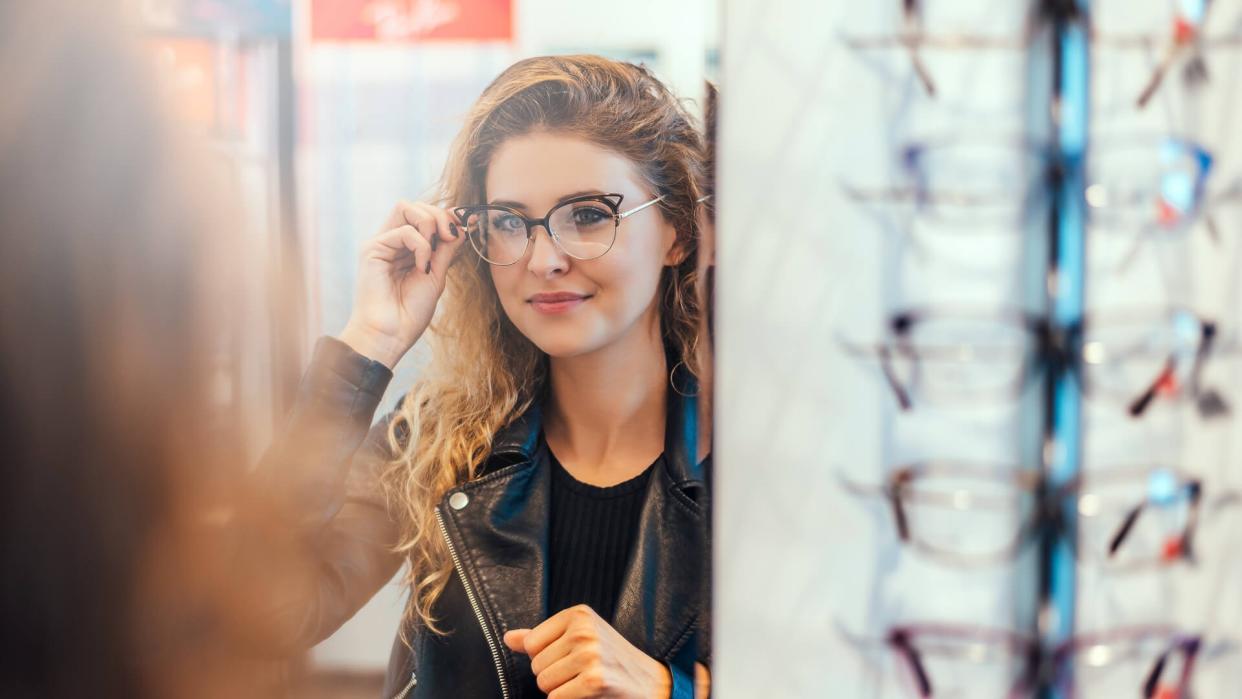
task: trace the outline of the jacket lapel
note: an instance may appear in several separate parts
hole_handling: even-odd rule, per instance
[[[695,631],[697,619],[704,605],[702,598],[702,576],[707,569],[703,536],[705,529],[703,501],[698,492],[704,485],[701,466],[697,460],[697,428],[698,408],[692,387],[690,398],[670,390],[662,467],[652,474],[642,512],[634,551],[624,576],[613,626],[626,638],[655,659],[668,660]],[[677,386],[694,385],[691,379],[673,382]]]
[[[488,619],[503,659],[510,687],[520,685],[529,674],[529,657],[512,653],[503,642],[503,634],[509,629],[532,628],[546,618],[550,477],[545,448],[540,444],[541,413],[537,404],[496,436],[492,452],[477,478],[449,492],[441,502],[440,509],[452,523],[453,533],[459,542],[459,556]],[[453,493],[462,492],[469,498],[459,510],[453,507]]]

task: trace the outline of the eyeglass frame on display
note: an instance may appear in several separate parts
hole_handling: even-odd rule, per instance
[[[1180,697],[1189,688],[1196,662],[1203,656],[1209,659],[1238,650],[1236,643],[1226,638],[1207,645],[1202,635],[1183,633],[1172,627],[1159,625],[1123,627],[1101,632],[1076,635],[1048,651],[1034,637],[1011,630],[955,624],[895,624],[880,638],[861,637],[851,633],[838,623],[837,632],[858,650],[879,644],[897,654],[913,677],[921,699],[935,699],[934,686],[912,638],[928,635],[952,636],[978,646],[983,644],[1006,646],[1014,650],[1013,657],[1022,659],[1024,667],[1006,696],[1010,699],[1029,696],[1041,678],[1053,671],[1054,683],[1065,684],[1063,665],[1085,649],[1087,653],[1097,648],[1115,647],[1124,643],[1153,639],[1161,640],[1163,649],[1156,657],[1142,684],[1144,699],[1161,699],[1159,680],[1173,652],[1184,652],[1186,660],[1177,688]],[[983,664],[974,653],[966,651],[959,655],[975,665]],[[1108,653],[1106,657],[1120,657],[1122,654]],[[1097,668],[1108,663],[1096,663]]]
[[[965,146],[992,145],[989,141],[922,140],[908,143],[900,148],[899,165],[909,184],[889,187],[859,187],[844,181],[838,184],[847,198],[865,205],[875,202],[910,202],[919,218],[933,224],[945,223],[937,203],[967,207],[980,207],[1008,200],[1014,202],[1014,214],[1005,222],[985,221],[1000,233],[1021,234],[1027,214],[1036,208],[1036,202],[1049,196],[1042,183],[1050,178],[1054,166],[1045,146],[1027,139],[1000,137],[997,150],[1031,158],[1036,163],[1019,189],[1021,196],[1006,197],[1000,190],[977,193],[960,189],[946,190],[932,187],[925,161],[927,154]],[[1204,146],[1190,139],[1172,136],[1151,137],[1155,153],[1172,148],[1193,161],[1196,168],[1188,187],[1192,197],[1173,223],[1166,223],[1153,216],[1149,224],[1138,230],[1124,232],[1134,237],[1134,243],[1112,271],[1122,272],[1131,264],[1145,239],[1157,228],[1181,234],[1202,218],[1212,243],[1220,245],[1221,237],[1213,212],[1218,206],[1242,200],[1242,182],[1235,182],[1219,192],[1209,192],[1208,186],[1215,158]],[[1133,201],[1134,196],[1114,196],[1100,177],[1093,176],[1082,191],[1089,211],[1106,213],[1121,206],[1106,203],[1111,199]],[[1173,172],[1156,169],[1155,173],[1161,179],[1152,190],[1157,206],[1168,201],[1169,184],[1162,179]],[[974,235],[980,222],[949,220],[957,230],[952,233],[938,233],[937,236]],[[1126,142],[1146,142],[1150,139],[1134,137],[1113,141],[1113,145],[1099,150],[1100,157],[1105,158],[1121,149]],[[1104,221],[1088,222],[1094,231],[1108,235],[1113,232]]]
[[[908,338],[912,327],[929,318],[943,318],[964,321],[983,321],[1001,327],[1018,328],[1034,341],[1033,362],[1029,344],[1023,344],[1022,364],[1018,376],[1006,383],[1014,384],[1009,394],[1016,395],[1042,370],[1060,365],[1077,374],[1085,395],[1091,387],[1089,382],[1084,380],[1083,362],[1092,363],[1087,355],[1091,343],[1083,343],[1083,335],[1092,324],[1089,319],[1070,327],[1065,333],[1055,333],[1045,317],[1018,310],[989,311],[977,314],[958,314],[922,309],[911,309],[893,313],[886,324],[891,340],[868,345],[855,344],[839,336],[837,340],[844,350],[856,356],[874,356],[878,358],[885,378],[903,412],[912,409],[911,389],[904,386],[892,366],[894,350],[901,350],[904,356],[914,362],[920,361],[918,354],[904,339]],[[1210,355],[1221,351],[1217,341],[1219,332],[1216,323],[1192,312],[1171,307],[1163,312],[1171,316],[1178,314],[1193,319],[1198,325],[1199,336],[1194,362],[1190,368],[1189,395],[1199,399],[1200,412],[1206,416],[1229,414],[1230,407],[1214,389],[1204,391],[1201,385],[1201,373]],[[1175,367],[1176,355],[1171,355],[1165,362],[1165,368],[1146,389],[1127,405],[1130,417],[1139,418],[1155,399]]]
[[[1177,562],[1196,563],[1194,540],[1203,510],[1213,513],[1225,507],[1242,504],[1242,493],[1227,490],[1205,504],[1202,481],[1170,467],[1114,468],[1090,478],[1076,480],[1051,490],[1046,476],[1038,469],[1008,464],[987,465],[957,461],[921,461],[897,467],[878,485],[859,483],[838,473],[838,482],[851,494],[864,497],[879,497],[889,505],[898,539],[928,558],[959,567],[988,566],[1013,560],[1026,548],[1038,540],[1040,532],[1049,527],[1064,527],[1066,520],[1073,516],[1065,507],[1072,505],[1075,512],[1081,512],[1083,502],[1094,494],[1090,489],[1093,484],[1125,478],[1137,481],[1145,475],[1149,480],[1159,473],[1174,479],[1170,498],[1185,497],[1189,509],[1186,523],[1177,537],[1176,548],[1129,567],[1134,568],[1160,567]],[[912,494],[908,486],[927,475],[971,476],[1014,483],[1014,493],[1031,496],[1031,512],[1023,516],[1006,547],[992,555],[976,555],[956,553],[928,545],[912,534],[908,512],[911,497],[927,497],[933,494]],[[1160,505],[1149,494],[1143,501],[1129,507],[1118,528],[1110,535],[1106,557],[1110,562],[1124,544],[1147,505]],[[952,495],[955,505],[958,493],[969,493],[968,489],[957,489]]]
[[[1195,172],[1188,188],[1190,199],[1183,208],[1175,200],[1180,182],[1166,181],[1176,170],[1157,170],[1162,181],[1153,189],[1158,212],[1164,205],[1178,212],[1173,223],[1164,222],[1158,214],[1134,235],[1135,243],[1117,266],[1118,271],[1126,269],[1135,257],[1143,238],[1157,228],[1166,232],[1184,233],[1197,221],[1202,220],[1210,240],[1217,245],[1221,244],[1222,236],[1214,214],[1217,208],[1228,203],[1242,201],[1242,181],[1236,180],[1216,191],[1209,191],[1208,187],[1216,161],[1215,155],[1202,144],[1188,138],[1163,136],[1155,140],[1156,150],[1161,152],[1174,151],[1181,157],[1189,157],[1195,165]],[[1118,190],[1107,190],[1092,164],[1124,152],[1123,140],[1105,139],[1105,146],[1097,149],[1097,158],[1088,157],[1088,173],[1091,179],[1084,188],[1084,198],[1090,211],[1088,223],[1089,234],[1103,233],[1107,235],[1116,232],[1117,225],[1108,219],[1108,214],[1124,216],[1127,206],[1112,204],[1109,200]],[[1126,139],[1133,142],[1139,139]]]
[[[896,33],[873,36],[841,36],[843,43],[852,49],[859,50],[897,46],[908,53],[916,76],[927,95],[934,99],[938,92],[936,82],[919,54],[920,48],[927,47],[949,50],[1010,50],[1023,49],[1030,45],[1039,24],[1059,14],[1071,19],[1079,13],[1071,0],[1036,0],[1032,4],[1022,33],[1015,36],[975,34],[929,34],[922,27],[922,0],[898,0],[901,6],[901,27]]]
[[[1018,50],[1028,48],[1040,24],[1060,16],[1065,21],[1077,21],[1085,18],[1072,0],[1039,0],[1031,3],[1031,10],[1022,33],[1015,36],[958,34],[929,34],[922,27],[922,0],[899,0],[902,14],[901,27],[896,33],[876,36],[843,36],[841,41],[854,50],[896,47],[903,49],[909,54],[913,70],[925,93],[931,98],[937,98],[938,88],[920,54],[921,48],[928,47],[949,50]],[[1186,77],[1193,83],[1207,80],[1207,71],[1203,53],[1212,45],[1242,46],[1242,34],[1211,37],[1203,36],[1202,30],[1212,5],[1211,0],[1203,0],[1199,18],[1186,20],[1176,13],[1171,35],[1137,36],[1101,33],[1090,28],[1090,42],[1105,47],[1150,49],[1158,45],[1165,49],[1161,58],[1135,100],[1135,108],[1143,110],[1161,86],[1168,71],[1183,54],[1192,51]]]

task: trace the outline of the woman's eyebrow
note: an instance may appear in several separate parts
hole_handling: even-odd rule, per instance
[[[592,189],[590,190],[583,190],[567,194],[557,199],[557,205],[571,199],[582,196],[606,194],[603,190]],[[490,202],[490,205],[506,206],[512,208],[525,210],[528,208],[523,203],[511,200],[498,199]]]
[[[526,210],[526,206],[522,203],[510,200],[496,199],[489,202],[489,205],[505,206],[513,208]]]

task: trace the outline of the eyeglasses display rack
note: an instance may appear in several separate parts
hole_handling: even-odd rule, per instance
[[[737,0],[727,6],[721,115],[714,595],[715,687],[746,695],[1015,699],[1231,697],[1242,682],[1242,412],[1236,409],[1242,369],[1238,330],[1242,309],[1242,140],[1235,136],[1242,92],[1242,0],[896,0],[852,6],[796,0],[778,12]],[[750,611],[757,588],[765,593],[762,613]]]

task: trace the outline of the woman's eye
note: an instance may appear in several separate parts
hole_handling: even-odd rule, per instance
[[[509,233],[523,232],[525,227],[524,221],[520,217],[510,214],[500,214],[493,217],[491,225],[492,229],[498,232]]]
[[[575,224],[579,226],[591,226],[599,224],[611,218],[611,214],[600,209],[592,207],[581,207],[574,210],[572,214],[572,219]]]

